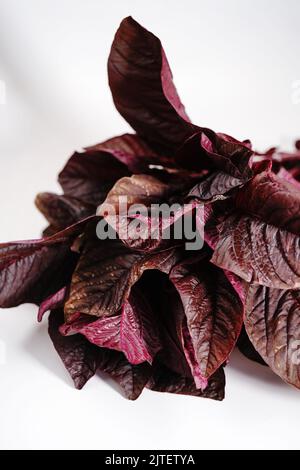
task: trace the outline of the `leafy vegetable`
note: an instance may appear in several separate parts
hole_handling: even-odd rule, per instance
[[[0,244],[0,307],[10,307],[29,302],[40,304],[45,298],[54,293],[69,281],[77,259],[77,255],[69,250],[74,239],[82,230],[89,219],[86,219],[50,237],[38,240],[20,241]]]
[[[184,142],[177,152],[175,156],[177,163],[182,166],[191,170],[210,169],[210,170],[217,169],[226,173],[238,179],[246,180],[252,173],[249,167],[249,160],[253,153],[249,146],[230,137],[223,134],[218,134],[211,130],[206,128],[202,128]]]
[[[63,195],[58,195],[51,193],[41,193],[36,196],[35,202],[38,209],[42,213],[53,228],[57,232],[77,222],[84,218],[94,214],[94,207],[77,199]]]
[[[106,349],[100,349],[100,361],[98,370],[107,374],[114,380],[117,382],[123,391],[126,398],[133,400],[137,399],[150,379],[152,372],[151,366],[145,363],[137,365],[133,365],[127,361],[123,354],[115,351],[110,351]]]
[[[246,299],[245,312],[245,324],[247,332],[254,346],[265,361],[275,373],[279,375],[282,379],[300,389],[299,348],[300,320],[299,312],[300,308],[300,294],[299,290],[282,290],[253,285],[249,287]]]
[[[262,365],[266,365],[265,361],[264,361],[260,355],[256,350],[252,344],[248,336],[244,327],[243,327],[237,343],[237,346],[241,353],[243,354],[249,359],[258,363]]]
[[[254,177],[241,189],[237,192],[236,201],[237,208],[269,224],[286,230],[300,236],[300,190],[289,182],[282,179],[270,171],[264,171]]]
[[[174,247],[162,252],[145,254],[132,251],[119,240],[106,240],[101,243],[90,226],[89,234],[77,266],[72,277],[70,295],[65,305],[65,312],[67,320],[73,314],[77,312],[101,317],[114,315],[121,309],[122,305],[128,298],[131,288],[146,269],[159,269],[164,272],[168,272],[181,254]]]
[[[97,211],[98,215],[104,216],[106,212],[110,213],[112,207],[115,211],[114,214],[119,214],[119,203],[121,197],[126,197],[129,208],[134,204],[139,205],[152,206],[150,205],[164,200],[170,192],[170,187],[166,184],[162,182],[150,175],[145,175],[141,174],[128,177],[120,178],[108,194],[104,202]]]
[[[219,240],[217,244],[211,261],[221,268],[231,271],[248,282],[283,289],[300,287],[300,270],[299,266],[300,254],[300,238],[284,229],[280,229],[250,216],[229,216],[224,223],[219,226]]]
[[[121,162],[115,158],[114,154],[107,151],[87,151],[83,153],[74,153],[67,163],[65,167],[59,175],[59,182],[64,192],[65,196],[75,198],[86,204],[96,207],[103,202],[108,192],[119,178],[129,175],[130,173],[127,167]]]
[[[227,359],[235,345],[242,326],[243,316],[243,307],[239,298],[222,271],[213,267],[209,262],[209,258],[202,255],[195,259],[189,259],[175,266],[170,273],[170,278],[179,292],[184,307],[184,311],[187,319],[187,326],[195,353],[195,358],[199,367],[201,375],[205,378],[210,377]]]
[[[60,334],[59,327],[63,321],[63,312],[60,310],[54,310],[50,312],[49,321],[49,334],[55,348],[74,382],[76,388],[81,389],[90,378],[94,375],[98,368],[99,358],[98,360],[99,351],[96,347],[87,341],[83,336],[77,335],[70,337],[65,337]]]
[[[135,20],[130,17],[123,20],[115,36],[108,61],[108,68],[109,82],[115,105],[120,113],[139,135],[147,139],[154,148],[163,149],[168,152],[172,151],[193,133],[193,126],[189,121],[172,80],[172,74],[166,57],[158,38],[138,24]]]
[[[64,324],[60,329],[61,333],[68,336],[74,334],[79,333],[83,335],[92,343],[98,346],[122,351],[131,364],[139,364],[145,362],[152,363],[156,354],[161,348],[159,337],[159,332],[150,306],[139,290],[132,289],[129,299],[124,302],[120,313],[116,316],[101,318],[95,321],[93,317],[81,316],[73,322]]]
[[[221,171],[220,171],[207,176],[195,186],[191,190],[187,196],[192,199],[196,199],[204,203],[207,202],[213,202],[220,199],[225,199],[230,193],[233,189],[243,184],[242,180]]]
[[[154,390],[223,400],[225,387],[224,366],[230,362],[230,355],[236,344],[246,357],[268,366],[286,382],[300,389],[300,337],[300,140],[296,142],[294,151],[289,153],[273,148],[261,153],[255,152],[249,140],[240,141],[235,138],[191,123],[176,90],[166,56],[159,39],[130,17],[123,20],[114,38],[108,62],[109,83],[116,108],[136,132],[117,136],[73,154],[58,177],[63,194],[39,193],[35,203],[49,223],[41,239],[0,244],[0,307],[11,307],[27,302],[39,305],[38,322],[49,312],[49,335],[76,387],[81,388],[95,373],[108,375],[117,382],[128,399],[135,400],[145,387]],[[191,236],[194,232],[202,243],[191,248]],[[130,211],[123,210],[122,202],[125,197]],[[190,222],[189,231],[177,229]],[[153,204],[159,205],[160,210],[153,212]]]
[[[203,390],[195,387],[193,380],[181,376],[171,371],[165,367],[159,364],[154,368],[154,372],[151,380],[147,386],[152,390],[162,392],[166,392],[178,394],[190,395],[218,400],[224,400],[225,378],[224,372],[221,367],[210,379],[207,387]]]

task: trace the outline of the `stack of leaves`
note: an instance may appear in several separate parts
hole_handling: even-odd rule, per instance
[[[286,154],[271,148],[265,155],[254,152],[249,140],[241,142],[227,135],[191,123],[175,89],[167,59],[159,40],[130,17],[123,20],[113,42],[108,62],[109,83],[116,108],[136,132],[116,137],[72,155],[58,178],[64,194],[41,193],[37,196],[36,205],[50,223],[41,239],[0,244],[0,306],[6,308],[29,302],[39,305],[38,320],[49,310],[49,334],[76,387],[80,388],[98,371],[106,372],[120,384],[129,400],[137,398],[145,386],[153,390],[223,399],[225,383],[224,368],[236,344],[247,357],[267,365],[286,382],[300,388],[300,367],[295,354],[300,334],[300,143],[296,143],[295,153]],[[130,204],[179,203],[178,217],[183,216],[187,202],[203,209],[205,226],[203,247],[196,251],[186,251],[184,240],[156,238],[123,238],[121,230],[116,239],[99,240],[96,234],[96,224],[104,218],[106,204],[117,205],[121,196],[127,196]],[[175,217],[166,224],[174,224]]]

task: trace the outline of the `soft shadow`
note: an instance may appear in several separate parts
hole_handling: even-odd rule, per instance
[[[232,354],[229,362],[228,367],[237,371],[242,374],[246,375],[247,377],[259,382],[262,382],[268,386],[272,386],[278,389],[287,391],[288,390],[293,393],[300,393],[291,386],[287,384],[278,376],[267,366],[262,365],[245,357],[238,349],[235,349]]]
[[[30,333],[23,342],[24,351],[63,382],[73,388],[73,384],[60,359],[56,352],[48,335],[48,325],[46,321],[33,327]],[[282,381],[269,367],[261,365],[247,358],[236,348],[231,355],[229,363],[227,367],[250,378],[255,381],[264,383],[266,386],[270,386],[277,390],[293,393],[297,393],[297,397],[299,392],[292,387]],[[106,373],[98,371],[96,375],[112,389],[124,398],[126,398],[123,389]]]
[[[121,386],[106,373],[101,371],[97,371],[96,375],[112,389],[120,395],[125,399],[126,399],[125,393],[124,392]]]
[[[22,344],[24,351],[50,371],[54,375],[71,387],[74,388],[72,380],[64,367],[62,362],[57,354],[48,334],[48,323],[45,318],[45,321],[34,326],[31,331]],[[126,397],[122,388],[107,374],[105,372],[97,371],[96,375],[112,389],[125,399]]]
[[[65,369],[59,357],[56,352],[48,335],[48,322],[46,321],[38,325],[34,326],[31,332],[25,340],[23,344],[24,349],[26,353],[27,353],[46,368],[53,374],[61,380],[67,385],[72,386],[72,381]]]

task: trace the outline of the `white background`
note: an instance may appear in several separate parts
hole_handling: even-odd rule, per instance
[[[32,204],[37,191],[57,191],[56,175],[72,151],[128,130],[128,126],[114,109],[107,83],[106,62],[114,32],[123,17],[131,15],[161,38],[173,70],[177,87],[188,112],[195,123],[231,134],[238,138],[250,138],[258,149],[280,144],[288,148],[300,133],[300,105],[293,95],[293,87],[300,78],[299,0],[186,0],[182,1],[78,0],[0,0],[0,79],[6,84],[6,102],[0,106],[0,210],[1,224],[0,241],[38,237],[45,223]],[[74,389],[47,335],[47,324],[36,325],[36,306],[25,306],[0,312],[0,344],[6,355],[0,366],[0,447],[6,449],[90,449],[164,449],[228,449],[299,448],[300,393],[284,384],[268,370],[245,359],[237,351],[226,369],[227,380],[226,399],[221,403],[208,400],[155,393],[146,390],[136,402],[126,401],[109,381],[96,377],[80,392]]]

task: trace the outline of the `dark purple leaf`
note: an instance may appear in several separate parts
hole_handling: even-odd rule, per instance
[[[161,334],[163,348],[159,355],[160,362],[174,372],[179,375],[193,380],[196,388],[204,389],[207,385],[207,381],[202,375],[197,362],[190,335],[187,326],[186,318],[181,300],[176,290],[169,280],[162,275],[157,275],[160,273],[155,273],[155,280],[153,275],[148,277],[152,283],[149,298],[153,299],[154,296],[159,294],[159,301],[156,307]]]
[[[300,165],[297,165],[297,164],[291,168],[289,168],[289,170],[295,180],[296,179],[299,183],[300,179]]]
[[[256,350],[252,344],[246,332],[244,327],[243,327],[237,343],[237,346],[241,353],[249,359],[262,365],[266,365],[265,361],[264,361],[260,355]]]
[[[86,148],[87,151],[107,152],[114,156],[118,160],[126,165],[131,172],[136,173],[145,172],[149,169],[149,165],[155,165],[172,166],[174,165],[169,157],[157,153],[152,149],[148,145],[142,138],[134,134],[125,134],[120,136],[112,138],[102,143]]]
[[[55,310],[63,307],[67,294],[68,290],[67,287],[62,287],[61,289],[45,299],[41,304],[39,308],[38,315],[38,322],[41,322],[45,313],[51,310]]]
[[[220,401],[224,399],[225,391],[225,375],[222,367],[210,377],[207,387],[203,390],[196,388],[194,381],[190,378],[187,378],[173,372],[169,369],[161,364],[157,364],[154,368],[152,377],[147,387],[154,391],[174,393],[178,394],[191,395],[199,397],[209,398]]]
[[[300,339],[300,290],[284,290],[274,289],[263,286],[257,286],[253,285],[249,287],[246,299],[245,310],[245,327],[251,341],[255,348],[270,368],[284,380],[300,389]]]
[[[158,203],[164,200],[171,193],[171,187],[152,176],[148,175],[141,174],[128,177],[120,178],[107,195],[105,200],[102,205],[98,208],[97,214],[101,216],[108,214],[114,216],[115,214],[119,214],[120,202],[122,197],[126,197],[126,203],[125,214],[128,210],[134,204],[138,205],[141,204],[147,207],[151,207],[151,204]]]
[[[31,301],[39,305],[38,321],[50,309],[49,334],[76,387],[80,389],[97,370],[108,374],[121,386],[129,399],[137,398],[145,386],[155,390],[221,399],[224,395],[225,378],[223,369],[235,344],[249,358],[268,365],[289,384],[300,387],[300,141],[296,142],[294,151],[286,152],[272,148],[263,153],[253,151],[249,139],[242,142],[230,136],[191,123],[177,94],[160,40],[129,17],[123,20],[113,42],[108,63],[109,82],[116,107],[137,133],[121,135],[90,147],[72,156],[58,177],[64,194],[41,193],[37,196],[36,205],[49,222],[42,239],[0,244],[0,307],[8,307]]]
[[[163,237],[164,229],[161,218],[147,217],[141,217],[131,218],[122,216],[112,219],[107,219],[108,223],[114,228],[118,234],[118,236],[125,246],[136,251],[146,253],[155,252],[167,249],[174,245],[174,241],[169,237]],[[170,220],[170,225],[172,224]]]
[[[295,179],[290,171],[287,170],[283,167],[281,167],[277,173],[277,176],[282,179],[288,182],[293,185],[299,190],[300,190],[300,182]]]
[[[78,199],[62,195],[58,195],[51,193],[39,193],[35,200],[36,206],[45,217],[55,232],[63,229],[95,213],[95,207],[82,202]]]
[[[86,224],[89,219],[86,219],[50,237],[36,240],[22,241],[0,244],[0,307],[11,307],[27,302],[40,304],[46,298],[57,291],[68,283],[77,260],[77,255],[70,250],[74,238],[83,231]]]
[[[151,364],[152,364],[154,358],[161,347],[158,328],[155,322],[151,307],[147,301],[136,288],[131,294],[128,300],[124,302],[122,307],[120,343],[121,349],[124,353],[131,364],[139,364],[146,361]]]
[[[194,132],[177,93],[172,80],[172,74],[167,60],[159,39],[141,26],[133,18],[129,17],[123,20],[114,38],[108,62],[108,68],[109,82],[115,105],[120,113],[133,128],[153,146],[167,152],[172,151]]]
[[[293,234],[287,231],[268,224],[252,217],[235,215],[226,218],[225,222],[219,226],[219,240],[217,244],[211,261],[216,265],[223,269],[231,271],[238,276],[248,282],[281,289],[298,288],[300,284],[300,238]]]
[[[180,255],[174,247],[156,254],[143,254],[132,251],[119,240],[99,240],[96,236],[95,227],[92,226],[78,264],[73,275],[69,298],[65,305],[66,320],[75,312],[98,316],[111,316],[118,312],[123,304],[128,298],[131,288],[146,269],[158,269],[168,273]]]
[[[120,314],[112,317],[107,317],[101,318],[95,321],[91,321],[91,316],[80,317],[70,324],[67,323],[62,326],[60,330],[62,334],[67,335],[78,333],[83,334],[89,341],[97,346],[122,351],[131,364],[139,364],[145,362],[152,363],[157,352],[161,349],[158,328],[150,306],[146,299],[138,289],[133,288],[129,297],[124,303]]]
[[[207,257],[200,255],[198,259],[194,257],[178,264],[171,270],[170,277],[180,295],[187,320],[187,324],[196,358],[202,377],[208,378],[226,361],[235,345],[241,330],[243,318],[243,310],[242,303],[223,272],[210,264]]]
[[[284,229],[298,235],[300,234],[300,191],[295,186],[269,171],[265,171],[256,175],[242,188],[237,193],[235,203],[237,208],[252,216],[257,217],[267,223]]]
[[[232,138],[226,138],[221,134],[217,134],[211,130],[206,128],[199,128],[200,130],[187,140],[178,151],[175,157],[177,164],[182,167],[197,171],[204,169],[213,170],[219,170],[245,182],[251,177],[252,173],[249,164],[250,159],[253,153],[251,149],[247,145]]]
[[[236,188],[240,186],[245,183],[240,179],[235,177],[221,171],[215,172],[206,177],[196,185],[192,188],[188,194],[188,198],[196,199],[197,201],[205,203],[225,199],[231,195],[232,191]]]
[[[156,315],[156,319],[159,324],[160,331],[163,348],[159,353],[159,361],[169,369],[181,376],[187,377],[193,380],[193,375],[191,370],[186,358],[186,353],[183,341],[183,326],[185,323],[185,318],[182,303],[176,290],[166,275],[157,271],[149,271],[144,273],[138,284],[143,291],[152,302],[153,310]]]
[[[196,354],[193,342],[193,338],[192,338],[188,327],[187,320],[185,316],[183,316],[181,326],[181,341],[186,360],[190,368],[191,373],[194,379],[195,384],[197,389],[203,390],[207,387],[208,383],[207,378],[203,374],[200,368],[198,360]]]
[[[206,389],[208,382],[202,375],[197,362],[192,342],[187,326],[186,318],[181,300],[175,288],[166,275],[156,271],[146,272],[138,283],[139,288],[143,290],[152,302],[153,310],[156,314],[155,319],[159,324],[162,348],[158,354],[159,362],[178,375],[194,382],[194,387],[201,389]]]
[[[299,148],[298,150],[297,147],[295,152],[284,152],[280,151],[276,152],[272,155],[272,157],[275,162],[279,162],[283,164],[294,165],[298,163],[299,163],[300,157],[300,153]]]
[[[119,178],[131,175],[126,165],[117,160],[113,154],[106,151],[87,151],[82,153],[75,152],[69,160],[64,168],[59,175],[59,182],[63,189],[65,195],[79,200],[85,204],[91,205],[95,208],[104,201],[108,191],[110,190]]]
[[[199,220],[198,232],[200,236],[203,231],[203,225],[202,221],[203,207],[193,200],[192,202],[184,205],[177,204],[161,206],[159,211],[152,210],[149,215],[139,214],[128,216],[105,217],[110,226],[117,232],[118,236],[126,246],[135,250],[147,253],[164,250],[176,245],[181,246],[185,240],[184,225],[188,218]]]
[[[107,374],[120,385],[126,397],[131,400],[137,399],[150,379],[152,371],[151,366],[146,363],[135,365],[130,364],[122,353],[115,351],[105,349],[101,349],[99,366],[99,370]]]
[[[98,348],[90,343],[81,335],[76,335],[69,337],[62,336],[59,330],[64,318],[62,310],[52,310],[49,316],[49,334],[55,348],[74,382],[76,388],[81,389],[85,384],[95,373],[99,366],[99,348]]]

